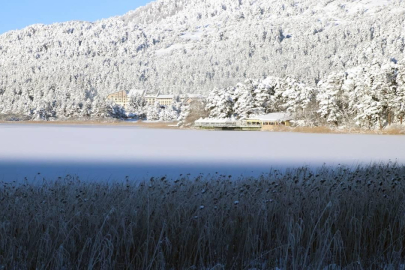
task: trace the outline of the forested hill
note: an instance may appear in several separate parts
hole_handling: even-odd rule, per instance
[[[165,93],[207,93],[215,87],[226,87],[248,78],[262,79],[268,76],[290,76],[313,86],[332,71],[339,71],[377,60],[382,62],[402,58],[405,43],[404,38],[405,3],[400,0],[203,0],[158,0],[125,15],[95,22],[69,22],[50,25],[32,25],[22,30],[8,32],[0,36],[0,111],[21,112],[41,100],[48,100],[57,102],[92,101],[97,97],[102,98],[112,92],[136,88]]]

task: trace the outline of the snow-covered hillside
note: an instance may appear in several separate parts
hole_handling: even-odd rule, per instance
[[[405,45],[404,37],[405,3],[401,0],[158,0],[125,15],[95,22],[69,22],[50,25],[33,25],[18,31],[13,31],[0,35],[0,112],[22,113],[44,101],[71,104],[84,101],[91,102],[102,100],[108,93],[136,88],[165,93],[207,93],[215,87],[227,87],[247,78],[261,79],[270,76],[291,76],[310,85],[314,85],[332,71],[339,71],[377,60],[402,59]]]

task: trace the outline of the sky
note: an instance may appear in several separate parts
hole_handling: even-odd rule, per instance
[[[11,30],[21,29],[27,26],[40,23],[45,24],[51,24],[57,22],[62,22],[74,20],[94,21],[119,15],[123,15],[129,11],[145,5],[153,0],[1,0],[0,17],[0,34],[4,33]]]

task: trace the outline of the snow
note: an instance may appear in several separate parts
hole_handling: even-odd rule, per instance
[[[183,39],[188,40],[193,40],[197,41],[201,39],[203,35],[204,34],[202,30],[199,30],[195,32],[186,32],[182,33],[180,37]]]
[[[352,2],[348,2],[345,6],[349,14],[354,14],[358,12],[363,10],[369,13],[374,13],[378,8],[389,5],[390,4],[392,0],[359,0],[361,1]]]
[[[70,175],[78,175],[84,180],[124,180],[126,175],[133,179],[142,179],[154,176],[166,175],[172,178],[187,174],[198,175],[199,173],[212,174],[252,175],[269,172],[271,168],[286,168],[306,165],[316,167],[324,164],[332,166],[366,164],[373,162],[384,162],[395,161],[405,165],[405,136],[319,134],[248,132],[143,129],[137,127],[48,125],[0,124],[0,180],[11,181],[26,177],[39,179]]]
[[[290,120],[294,118],[288,113],[271,113],[269,114],[256,116],[254,115],[249,118],[251,119],[255,119],[263,121],[281,121]]]
[[[144,96],[146,91],[147,90],[143,90],[133,89],[128,92],[128,96]]]
[[[0,35],[0,112],[15,114],[41,111],[45,105],[39,97],[47,97],[49,102],[72,107],[97,97],[101,100],[114,91],[134,89],[172,93],[179,93],[187,89],[195,93],[207,93],[216,87],[221,88],[249,78],[259,79],[269,76],[298,78],[311,86],[319,79],[325,78],[329,73],[369,62],[373,59],[384,61],[390,58],[403,59],[402,44],[404,17],[398,12],[403,12],[405,5],[403,1],[373,0],[336,0],[332,1],[304,0],[286,2],[275,0],[238,1],[222,0],[207,0],[169,1],[157,0],[127,15],[93,22],[68,22],[51,25],[33,25],[22,30],[10,32]]]
[[[184,94],[186,95],[181,95],[181,97],[194,98],[204,98],[204,96],[200,94]]]
[[[185,49],[190,49],[194,47],[192,44],[174,44],[166,48],[157,50],[155,52],[156,56],[159,57],[170,54],[174,51],[176,50]]]
[[[330,17],[338,16],[339,11],[344,10],[348,14],[353,15],[359,12],[363,12],[366,14],[373,14],[377,11],[382,7],[390,5],[392,2],[392,0],[354,0],[350,1],[330,1],[330,3],[325,6],[321,3],[319,3],[316,9],[323,12],[323,16]]]

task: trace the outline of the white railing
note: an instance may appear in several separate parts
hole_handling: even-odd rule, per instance
[[[261,125],[249,125],[245,123],[235,122],[224,123],[218,122],[206,122],[202,123],[195,123],[195,126],[198,127],[217,128],[261,128]]]

